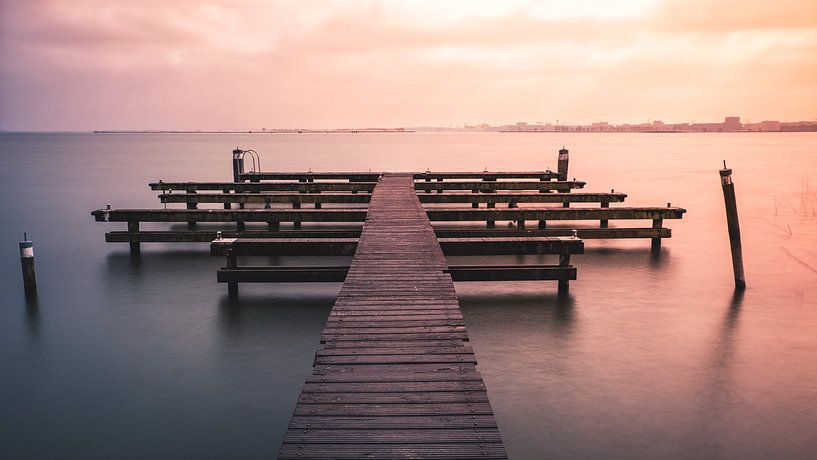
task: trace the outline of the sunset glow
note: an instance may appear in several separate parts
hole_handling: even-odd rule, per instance
[[[225,1],[124,1],[78,0],[69,2],[0,0],[0,130],[197,129],[284,127],[308,128],[442,125],[485,122],[571,122],[718,121],[728,114],[751,120],[813,120],[817,115],[817,2],[806,0],[743,2],[734,0],[522,1],[331,1],[315,2],[247,0]]]

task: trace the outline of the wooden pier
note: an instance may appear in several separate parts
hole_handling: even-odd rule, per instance
[[[625,201],[626,193],[575,192],[586,183],[567,179],[568,151],[559,150],[558,171],[373,173],[367,172],[244,172],[243,154],[250,152],[261,165],[257,153],[235,149],[233,153],[233,182],[151,182],[166,209],[98,209],[91,213],[98,222],[127,222],[127,231],[106,232],[106,242],[129,243],[132,256],[138,256],[142,243],[210,243],[211,255],[225,257],[226,265],[217,271],[216,281],[227,284],[230,297],[238,296],[240,283],[317,282],[343,282],[324,330],[312,373],[305,383],[279,454],[281,458],[303,459],[344,458],[506,458],[506,453],[467,334],[452,282],[545,280],[557,281],[559,297],[567,296],[570,282],[578,278],[570,256],[584,253],[584,239],[650,238],[652,251],[660,250],[661,240],[672,236],[663,221],[682,218],[685,210],[671,205],[656,207],[610,206]],[[244,265],[242,258],[255,256],[347,256],[352,262],[335,265]],[[476,263],[449,265],[444,257],[508,255],[553,255],[554,263],[486,264],[482,257]],[[141,222],[184,223],[185,227],[143,230]],[[484,225],[453,226],[452,222],[476,222]],[[615,220],[627,220],[626,227],[608,225]],[[509,221],[509,228],[496,228],[497,221]],[[648,226],[631,226],[638,220],[650,222]],[[526,221],[538,221],[531,229]]]
[[[374,191],[355,255],[322,335],[323,346],[316,355],[313,375],[308,378],[300,396],[279,454],[282,459],[376,458],[434,458],[447,459],[506,458],[505,450],[472,349],[466,343],[468,339],[451,276],[440,245],[412,186],[412,175],[385,175]]]

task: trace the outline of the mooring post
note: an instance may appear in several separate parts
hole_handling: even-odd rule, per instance
[[[563,148],[559,150],[557,171],[560,181],[566,181],[568,176],[569,152],[563,145]]]
[[[24,235],[24,240],[19,242],[20,257],[25,297],[31,299],[37,296],[34,256],[33,242],[28,240],[26,232]]]
[[[243,151],[236,147],[232,152],[233,179],[234,182],[240,182],[240,175],[244,173],[244,164]]]
[[[720,170],[721,183],[723,191],[731,250],[733,270],[735,281],[735,289],[742,290],[746,288],[746,284],[742,256],[742,248],[736,199],[733,182],[731,176],[732,172],[731,168],[726,168],[726,161],[724,161],[724,168]]]
[[[131,255],[138,255],[140,252],[140,244],[138,241],[134,241],[135,235],[132,235],[139,232],[139,227],[140,225],[138,221],[128,221],[127,224],[130,242],[129,243],[130,251]]]

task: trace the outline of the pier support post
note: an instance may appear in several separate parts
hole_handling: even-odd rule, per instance
[[[226,209],[231,209],[231,204],[230,202],[226,202],[223,204],[223,208]],[[225,194],[230,194],[230,190],[228,189],[224,189],[223,192]]]
[[[487,227],[490,228],[494,228],[495,226],[495,220],[488,220],[487,223]],[[487,209],[488,208],[495,208],[495,202],[489,200],[486,204]]]
[[[24,240],[19,242],[20,257],[25,297],[29,299],[36,298],[37,294],[35,268],[33,242],[28,240],[27,236],[24,232]]]
[[[724,160],[724,168],[720,170],[720,175],[724,198],[730,243],[735,285],[736,290],[744,290],[746,286],[742,256],[742,248],[737,207],[734,186],[731,176],[732,172],[731,168],[726,168],[726,163]]]
[[[425,181],[429,186],[431,182],[431,178],[426,176]],[[431,193],[431,191],[430,187],[425,190],[425,193]]]
[[[651,250],[654,252],[659,252],[661,248],[661,237],[653,237],[651,240]],[[658,219],[653,219],[652,226],[653,229],[661,229],[663,226],[663,218],[656,218]]]
[[[244,173],[244,164],[243,151],[236,147],[232,153],[233,179],[234,182],[239,182],[240,175]]]
[[[441,185],[442,181],[443,183],[443,178],[441,177],[437,179],[438,184]],[[443,190],[441,186],[437,191],[438,195],[439,194],[443,193]]]
[[[190,198],[188,198],[186,205],[187,210],[193,210],[197,209],[197,203]],[[196,224],[196,220],[188,220],[188,229],[195,229]],[[188,190],[187,193],[189,195],[193,195],[197,193],[195,190]]]
[[[569,292],[569,280],[565,279],[560,279],[558,282],[558,290],[557,292],[559,296],[566,296]],[[559,267],[568,267],[570,264],[570,253],[561,253],[559,257]]]
[[[546,220],[540,220],[538,223],[538,228],[541,229],[545,229],[547,228],[547,224]]]
[[[559,150],[557,171],[560,181],[566,181],[568,176],[569,155],[569,151],[563,146],[563,148]]]
[[[130,253],[132,255],[136,255],[140,254],[140,243],[137,241],[129,241]],[[128,221],[127,225],[128,229],[128,233],[138,233],[140,225],[138,221]]]
[[[608,219],[601,219],[600,222],[600,228],[608,228]],[[601,202],[601,208],[609,208],[609,202],[605,201]]]
[[[297,220],[297,219],[293,221],[293,226],[296,230],[301,228],[301,224],[300,220]],[[301,209],[301,204],[299,201],[295,200],[292,204],[293,209]]]
[[[245,229],[246,227],[244,222],[240,220],[236,221],[236,229],[238,232],[242,232],[246,230]]]
[[[227,250],[227,268],[233,270],[237,268],[237,258],[232,249],[228,247]],[[228,284],[228,296],[231,298],[236,298],[238,295],[238,283],[231,280]]]

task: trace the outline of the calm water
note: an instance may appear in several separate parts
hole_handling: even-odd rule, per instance
[[[673,230],[659,257],[650,257],[649,241],[587,242],[587,253],[574,259],[580,273],[567,303],[556,303],[554,283],[503,283],[457,284],[465,318],[506,444],[513,458],[815,458],[817,447],[817,134],[424,134],[353,135],[162,135],[0,134],[0,370],[0,458],[271,458],[277,451],[339,284],[243,286],[240,306],[227,302],[225,286],[215,283],[215,270],[223,261],[208,256],[208,245],[145,245],[141,259],[132,261],[125,245],[104,244],[104,231],[124,229],[124,224],[95,224],[88,212],[109,203],[116,207],[159,207],[146,183],[156,180],[229,180],[230,150],[237,145],[260,151],[264,170],[459,170],[556,168],[556,150],[564,144],[571,150],[571,175],[588,181],[587,191],[625,191],[630,205],[677,205],[689,209],[683,221],[666,221]],[[735,298],[718,172],[723,158],[735,171],[749,290]],[[22,295],[17,244],[25,230],[35,242],[40,297],[37,305],[27,307]]]

